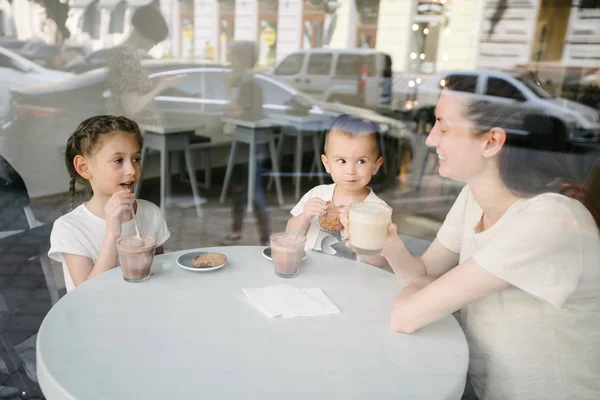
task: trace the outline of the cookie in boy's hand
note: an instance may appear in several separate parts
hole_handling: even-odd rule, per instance
[[[205,253],[200,255],[196,257],[192,260],[192,264],[196,267],[213,267],[225,264],[227,261],[227,257],[221,253],[212,252],[210,253]]]
[[[340,208],[343,206],[335,206],[332,202],[328,201],[327,204],[327,213],[324,215],[319,217],[319,223],[322,229],[331,232],[338,232],[343,231],[344,227],[340,220]]]

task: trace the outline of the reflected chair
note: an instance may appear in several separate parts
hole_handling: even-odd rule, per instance
[[[11,269],[20,272],[15,266],[22,266],[33,261],[39,261],[41,266],[52,306],[59,300],[60,296],[50,262],[47,253],[50,245],[49,241],[52,224],[44,224],[36,219],[30,205],[30,200],[24,182],[16,171],[0,155],[0,267],[3,273],[3,278],[12,276]],[[31,390],[19,371],[20,361],[27,362],[26,371],[30,374],[34,364],[29,361],[32,357],[30,347],[35,338],[31,337],[15,347],[8,334],[0,334],[0,357],[6,367],[3,372],[11,375],[16,373],[18,380],[19,391],[17,395],[21,398],[30,398]],[[4,297],[0,291],[0,332],[4,332],[7,325],[13,318],[16,311],[11,311]],[[14,390],[10,385],[2,387],[4,392]],[[35,380],[34,376],[30,379]]]

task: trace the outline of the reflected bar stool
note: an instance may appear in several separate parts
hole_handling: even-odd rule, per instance
[[[282,154],[284,138],[289,137],[296,139],[296,143],[294,157],[294,169],[293,173],[295,190],[295,199],[300,199],[302,169],[303,147],[304,138],[311,135],[313,147],[313,160],[310,167],[316,166],[318,173],[319,184],[324,184],[324,173],[322,164],[320,158],[322,152],[321,141],[321,132],[328,128],[331,117],[323,115],[309,115],[304,116],[286,115],[275,116],[271,118],[281,122],[282,127],[277,150],[277,160],[280,161]],[[270,188],[271,180],[268,186]],[[312,175],[312,171],[308,172]]]
[[[212,161],[211,151],[216,146],[209,137],[194,135],[190,136],[190,144],[189,146],[192,150],[201,149],[204,165],[204,182],[198,182],[198,186],[206,189],[210,189],[211,185]],[[180,181],[187,183],[189,182],[189,177],[185,173],[185,158],[179,158]]]
[[[195,129],[185,129],[185,127],[170,127],[146,126],[140,124],[143,130],[144,144],[141,157],[142,173],[146,163],[147,153],[151,149],[160,151],[160,205],[161,211],[165,214],[167,196],[170,192],[170,178],[171,180],[170,155],[170,151],[184,152],[187,171],[189,176],[196,210],[198,217],[202,217],[203,213],[200,204],[200,199],[196,175],[192,149],[190,146],[190,137],[195,134]],[[135,189],[136,196],[138,196],[142,185],[142,180],[141,178]]]
[[[269,148],[270,157],[272,161],[273,177],[275,181],[277,197],[279,205],[283,205],[283,196],[281,186],[277,155],[274,138],[273,129],[282,125],[267,119],[252,121],[226,117],[221,120],[226,123],[230,123],[236,126],[229,155],[225,177],[220,197],[220,204],[224,202],[228,188],[230,184],[232,172],[235,164],[235,156],[238,143],[245,143],[249,145],[248,163],[249,173],[249,177],[247,207],[248,212],[251,212],[254,206],[254,200],[255,186],[260,183],[256,181],[256,168],[257,162],[256,155],[256,146],[262,144],[268,144]]]

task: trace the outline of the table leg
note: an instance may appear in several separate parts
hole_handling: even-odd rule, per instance
[[[200,203],[200,199],[194,164],[192,151],[189,147],[185,149],[185,161],[192,189],[193,197],[198,217],[202,217],[203,215],[202,209]]]
[[[249,143],[249,175],[248,177],[249,181],[248,188],[247,209],[248,213],[252,211],[254,204],[253,205],[254,197],[254,191],[257,183],[256,180],[256,143],[255,139],[256,131],[252,131],[252,139]]]
[[[210,149],[205,149],[203,153],[204,159],[205,174],[205,178],[204,182],[206,189],[210,189],[211,185],[212,165],[212,158],[211,149],[209,148]]]
[[[164,217],[165,213],[166,207],[166,182],[168,169],[167,165],[169,161],[168,153],[164,145],[163,148],[160,152],[160,207]]]
[[[319,184],[322,185],[324,184],[324,179],[323,177],[324,173],[320,155],[321,155],[319,132],[315,132],[313,136],[314,157],[313,161],[316,165]],[[311,169],[312,171],[312,166]]]
[[[226,194],[230,184],[231,176],[234,165],[234,159],[236,150],[237,142],[234,140],[231,145],[231,147],[227,165],[226,173],[221,193],[220,197],[220,201],[221,205],[224,202]]]
[[[167,159],[166,167],[165,184],[165,189],[166,193],[165,195],[165,199],[167,202],[166,206],[168,207],[170,198],[171,200],[171,194],[172,190],[171,189],[172,167],[172,162],[173,158],[171,156],[171,152],[166,148],[165,147],[165,152]]]
[[[295,165],[294,169],[295,191],[295,198],[298,199],[300,198],[301,170],[302,162],[303,140],[302,131],[298,131],[296,138],[296,144]]]
[[[269,142],[269,146],[272,162],[272,170],[273,174],[271,178],[275,183],[278,202],[280,206],[284,203],[281,185],[280,175],[278,162],[279,162],[278,154],[276,149],[274,140],[274,136],[271,135]]]
[[[277,162],[281,160],[281,157],[284,139],[286,135],[285,136],[284,130],[287,128],[283,127],[279,135],[279,140],[277,146],[276,154],[276,158],[271,157],[273,160],[277,159]],[[267,190],[271,190],[273,183],[273,179],[275,178],[271,175],[267,186]]]
[[[381,134],[379,135],[380,145],[380,150],[381,154],[384,158],[384,162],[382,166],[383,171],[386,176],[388,171],[387,168],[387,164],[385,161],[386,155],[387,157],[385,150],[385,139],[383,134]]]
[[[144,166],[146,162],[148,152],[148,148],[144,147],[143,147],[141,151],[141,158],[140,162],[141,168],[141,175],[139,181],[136,186],[134,190],[135,196],[138,197],[141,190],[143,179],[143,174]]]

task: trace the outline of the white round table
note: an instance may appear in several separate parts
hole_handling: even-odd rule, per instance
[[[462,330],[451,315],[410,335],[394,333],[389,326],[390,306],[403,284],[390,273],[362,263],[311,252],[303,263],[299,274],[291,279],[278,278],[273,271],[273,264],[261,256],[262,247],[223,247],[209,249],[225,253],[229,260],[224,268],[211,272],[190,272],[177,267],[175,259],[184,252],[171,253],[156,257],[153,266],[154,275],[145,283],[134,284],[125,282],[118,268],[102,274],[76,288],[56,304],[47,315],[39,331],[37,345],[37,368],[39,383],[47,399],[145,399],[405,399],[460,399],[464,386],[468,362],[468,348]],[[321,288],[342,311],[338,314],[300,318],[269,318],[253,305],[241,289],[286,283],[299,288]]]

